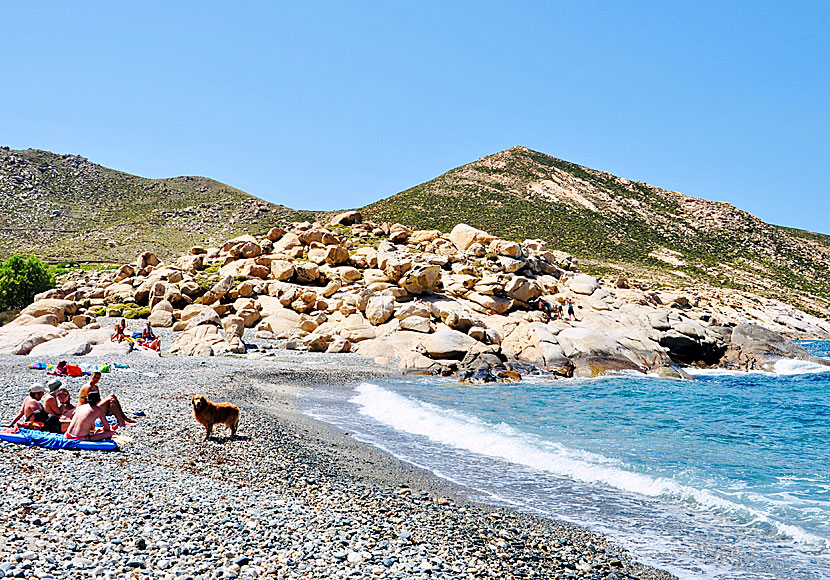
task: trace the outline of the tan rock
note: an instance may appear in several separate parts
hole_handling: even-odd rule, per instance
[[[498,239],[495,239],[489,243],[489,252],[501,256],[506,256],[512,258],[520,258],[522,255],[522,251],[521,247],[518,243],[510,241]]]
[[[40,324],[14,325],[8,324],[0,328],[0,354],[8,354],[23,355],[27,354],[36,346],[42,343],[60,338],[67,334],[66,330],[57,328],[51,325]]]
[[[378,252],[373,248],[368,246],[359,248],[350,256],[349,260],[354,266],[365,269],[370,268],[376,268],[378,265]]]
[[[234,282],[234,278],[228,275],[223,278],[212,287],[202,298],[202,304],[211,304],[220,300],[231,290]]]
[[[296,280],[301,283],[314,283],[318,282],[320,277],[319,268],[316,264],[309,262],[297,262],[294,266]]]
[[[125,264],[117,270],[115,275],[114,282],[119,282],[124,280],[133,276],[136,270],[129,264]]]
[[[440,330],[424,338],[420,344],[424,352],[432,358],[437,359],[455,359],[460,360],[466,355],[467,351],[475,345],[477,341],[465,334],[457,331],[446,329],[448,330]]]
[[[481,230],[472,227],[466,224],[461,223],[456,225],[447,237],[455,245],[458,250],[467,250],[473,243],[488,244],[495,239],[495,237]]]
[[[504,291],[506,295],[522,302],[526,304],[538,298],[542,295],[542,290],[536,282],[521,276],[513,276],[504,287]]]
[[[442,234],[439,230],[417,230],[410,232],[407,243],[414,244],[427,242],[431,242],[442,236]]]
[[[338,214],[331,219],[329,223],[331,225],[350,225],[362,222],[362,213],[356,210],[352,210]]]
[[[286,234],[286,230],[282,228],[278,227],[273,227],[268,231],[267,235],[267,239],[272,242],[276,242],[282,238]]]
[[[160,263],[157,257],[151,252],[147,251],[139,255],[136,262],[136,269],[140,272],[147,269],[149,267],[155,267]]]
[[[290,250],[299,248],[301,251],[304,245],[296,234],[289,232],[282,236],[279,240],[274,242],[273,252],[287,252]]]
[[[27,306],[21,311],[21,315],[27,315],[36,318],[46,315],[53,315],[57,318],[58,324],[66,320],[67,315],[73,315],[77,310],[77,304],[71,301],[56,299],[44,299],[33,303]]]
[[[475,292],[469,292],[466,297],[467,299],[484,308],[486,311],[497,314],[503,314],[510,310],[513,306],[513,300],[503,297],[486,295]]]
[[[223,354],[230,351],[230,346],[228,342],[220,333],[218,326],[210,325],[200,325],[184,330],[182,333],[170,346],[170,352],[174,354],[178,354],[190,356],[211,356]]]
[[[152,311],[148,318],[150,325],[154,327],[173,327],[174,319],[172,311],[162,310],[164,309],[157,309]]]
[[[366,318],[373,325],[378,325],[386,322],[393,316],[395,305],[395,299],[390,296],[372,296],[367,302],[365,309]]]
[[[295,274],[294,266],[291,262],[284,260],[273,260],[270,265],[271,267],[271,275],[276,280],[283,281],[288,280]]]
[[[340,336],[334,336],[327,347],[325,352],[330,353],[346,353],[350,352],[351,348],[351,342],[344,338]]]
[[[399,325],[400,329],[424,333],[429,333],[434,331],[434,327],[429,317],[423,316],[410,316],[400,320]]]
[[[410,294],[417,294],[432,293],[435,288],[441,279],[441,268],[436,265],[427,265],[419,264],[410,268],[406,272],[399,280],[399,285],[407,290]]]

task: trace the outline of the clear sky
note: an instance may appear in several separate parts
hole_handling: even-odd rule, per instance
[[[19,2],[0,0],[0,145],[79,154],[104,165],[144,176],[206,175],[273,202],[307,210],[358,207],[430,179],[454,167],[519,144],[574,162],[691,195],[730,202],[772,223],[830,233],[830,3],[826,2],[405,2]]]

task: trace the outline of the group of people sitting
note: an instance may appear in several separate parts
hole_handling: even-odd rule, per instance
[[[550,321],[557,319],[565,320],[566,317],[565,308],[561,302],[556,302],[554,305],[540,297],[536,305],[538,310],[546,313]],[[574,308],[574,303],[573,299],[568,299],[567,304],[567,315],[568,319],[572,320],[576,319]]]
[[[155,335],[149,322],[148,321],[140,334],[136,333],[129,336],[125,335],[126,323],[125,319],[122,319],[115,324],[114,331],[110,341],[121,342],[126,340],[131,341],[140,346],[157,351],[161,351],[161,338]]]
[[[77,407],[72,404],[69,392],[59,379],[53,378],[44,385],[39,383],[32,384],[19,413],[7,426],[11,428],[16,426],[41,430],[54,433],[63,433],[67,438],[95,441],[111,438],[114,433],[114,428],[107,419],[108,414],[114,417],[118,426],[134,425],[136,421],[127,417],[115,395],[111,394],[102,398],[99,385],[101,373],[97,371],[90,376],[89,381],[79,390]],[[96,420],[100,420],[101,427],[96,427]]]

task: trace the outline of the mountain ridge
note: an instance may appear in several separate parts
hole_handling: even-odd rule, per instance
[[[687,286],[699,283],[780,297],[812,313],[827,316],[830,311],[830,235],[769,224],[727,202],[706,200],[582,166],[519,145],[450,170],[431,180],[361,208],[368,219],[401,223],[420,228],[447,231],[461,221],[506,239],[541,238],[579,258],[592,273]],[[58,154],[35,149],[17,151],[0,146],[0,257],[17,252],[35,254],[50,261],[128,261],[149,248],[165,259],[196,245],[208,245],[245,233],[260,233],[293,220],[325,219],[336,212],[295,210],[262,200],[210,178],[185,176],[153,180],[106,168],[77,155]]]
[[[174,255],[195,242],[208,243],[249,231],[266,231],[271,221],[295,214],[294,210],[256,198],[238,189],[205,177],[190,176],[150,179],[107,168],[78,155],[58,154],[36,149],[18,150],[0,146],[0,256],[16,253],[33,253],[47,260],[111,261],[120,262],[133,258],[151,243],[160,256]]]

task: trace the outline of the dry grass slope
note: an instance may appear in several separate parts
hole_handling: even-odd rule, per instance
[[[631,275],[680,280],[749,290],[760,294],[781,297],[813,313],[828,315],[830,306],[830,236],[770,225],[726,203],[698,199],[574,164],[522,147],[515,147],[445,173],[437,178],[365,207],[364,212],[369,219],[395,221],[420,227],[448,230],[457,222],[465,222],[511,240],[539,237],[591,264],[596,273],[620,271]]]

